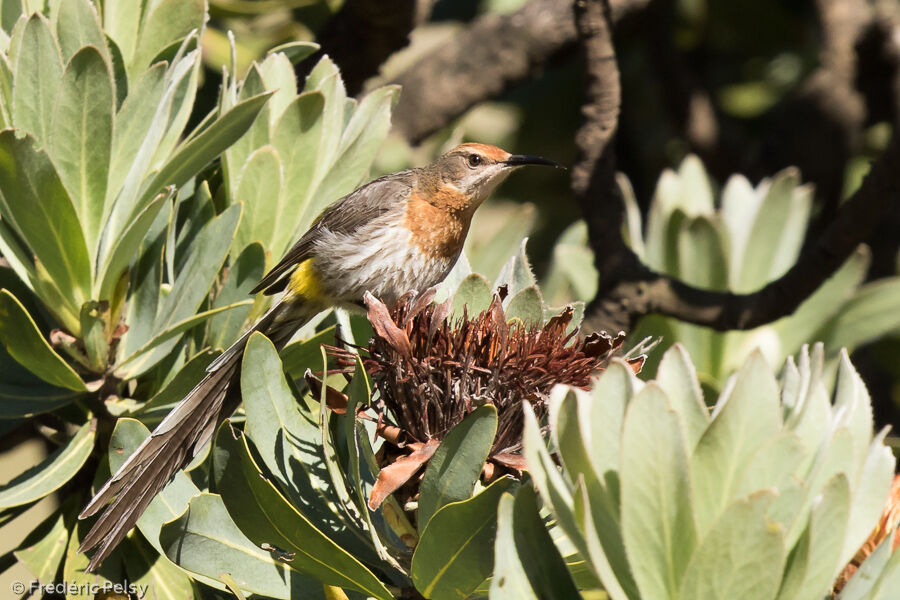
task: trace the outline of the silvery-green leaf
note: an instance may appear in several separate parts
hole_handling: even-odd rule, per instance
[[[693,364],[684,347],[680,344],[676,344],[665,352],[657,370],[656,381],[666,392],[671,405],[681,419],[684,429],[684,435],[688,451],[692,452],[695,445],[709,424],[709,414],[703,399],[702,393]]]
[[[641,212],[632,186],[626,175],[620,172],[616,174],[616,181],[624,206],[625,219],[624,236],[626,242],[639,258],[645,261],[645,247],[642,229],[642,221]]]
[[[801,537],[785,569],[785,578],[782,583],[778,598],[782,600],[794,599],[801,600],[819,600],[827,596],[835,578],[845,564],[839,561],[847,526],[851,500],[849,484],[845,475],[839,474],[831,479],[823,491],[821,497],[811,511],[808,529]]]
[[[97,253],[97,243],[102,222],[113,131],[114,93],[110,68],[96,47],[89,46],[77,52],[66,67],[58,93],[49,138],[50,150],[61,180],[70,194],[75,210],[78,215],[92,261]]]
[[[895,581],[898,566],[900,553],[892,552],[892,540],[889,535],[867,558],[842,590],[838,600],[890,600],[891,596],[880,594],[880,576],[889,564],[893,567]],[[885,588],[884,591],[892,595],[896,588]]]
[[[493,288],[495,289],[503,285],[508,286],[508,292],[507,299],[504,304],[508,305],[513,297],[526,288],[536,286],[537,283],[531,270],[530,264],[527,258],[526,251],[527,237],[522,242],[517,254],[513,255],[501,270],[494,284]]]
[[[89,298],[92,272],[90,256],[73,202],[61,181],[46,151],[35,147],[35,139],[28,135],[19,139],[15,131],[7,130],[0,133],[0,215],[21,235],[58,289],[64,293],[63,299],[72,313],[77,315],[81,304]],[[78,334],[77,327],[72,333]]]
[[[103,7],[103,29],[115,42],[118,46],[126,63],[130,64],[133,57],[136,43],[138,39],[138,34],[144,2],[140,0],[118,0],[114,2],[106,2]]]
[[[721,216],[728,231],[729,245],[729,283],[732,288],[738,284],[743,263],[744,255],[753,224],[762,201],[763,195],[762,190],[756,191],[744,175],[736,174],[729,177],[721,193]]]
[[[472,496],[475,484],[479,479],[486,459],[493,444],[497,429],[497,408],[491,404],[485,404],[469,414],[444,437],[428,464],[419,487],[418,524],[420,532],[424,530],[434,514],[444,506],[450,503],[468,499]]]
[[[282,164],[276,150],[271,146],[263,146],[252,154],[243,167],[235,197],[236,202],[242,206],[241,219],[235,234],[231,252],[235,257],[248,246],[253,243],[258,243],[277,256],[284,250],[283,246],[275,250],[271,246],[278,223],[284,219],[284,197],[281,192],[283,173]]]
[[[279,119],[286,108],[297,95],[297,87],[296,76],[291,63],[287,56],[281,53],[274,53],[270,52],[259,66],[261,76],[267,90],[275,90],[268,105],[269,111],[269,120],[273,123]]]
[[[252,457],[246,438],[233,429],[227,420],[219,429],[213,452],[213,471],[216,482],[229,513],[245,535],[259,545],[267,543],[292,555],[291,565],[328,584],[351,588],[381,599],[390,599],[391,595],[374,574],[354,557],[326,536],[282,496],[270,481],[260,476],[260,468]]]
[[[878,522],[891,488],[896,464],[896,460],[890,448],[882,444],[888,428],[885,428],[876,436],[869,448],[857,480],[851,482],[853,495],[847,532],[841,557],[841,564],[848,562],[869,536]]]
[[[880,337],[888,332],[900,329],[900,317],[895,309],[900,301],[900,277],[891,277],[869,283],[860,288],[856,294],[827,325],[822,328],[828,348],[846,347],[850,351],[862,344]]]
[[[16,50],[13,65],[15,80],[12,90],[12,114],[14,126],[32,134],[40,146],[46,146],[49,136],[57,94],[57,89],[63,74],[63,66],[59,48],[45,17],[38,12],[28,18],[22,33],[21,46],[10,48]]]
[[[785,268],[795,261],[802,243],[811,203],[811,190],[807,188],[798,188],[799,174],[795,169],[788,169],[776,175],[765,194],[747,239],[740,271],[733,283],[734,290],[741,293],[753,291],[782,274]]]
[[[531,558],[530,550],[536,554],[549,551],[546,545],[538,545],[533,548],[526,548],[520,555],[516,545],[514,530],[519,524],[514,521],[514,496],[510,494],[502,494],[498,506],[498,521],[494,551],[494,568],[491,580],[490,595],[497,597],[503,596],[519,598],[523,600],[539,600],[531,586],[526,569],[522,562],[523,558]],[[543,531],[543,523],[540,528],[534,531]],[[523,486],[518,493],[527,488]]]
[[[453,299],[453,308],[452,313],[458,318],[462,316],[464,306],[470,318],[489,308],[492,298],[492,292],[490,284],[483,276],[476,274],[471,274],[462,281],[457,289]]]
[[[67,511],[66,507],[53,513],[29,534],[14,553],[16,560],[25,565],[32,574],[39,580],[48,582],[54,580],[64,557],[69,536],[69,532],[64,524],[64,515]],[[73,508],[71,500],[67,509]]]
[[[774,599],[778,591],[785,556],[783,527],[766,519],[766,510],[772,499],[772,492],[764,491],[731,504],[711,527],[695,550],[685,573],[679,597],[715,600],[765,600]]]
[[[202,27],[205,15],[205,0],[162,0],[147,7],[147,13],[143,18],[133,58],[127,62],[130,79],[145,69],[160,52],[187,36],[191,31]]]
[[[281,219],[278,235],[272,250],[276,254],[282,252],[287,246],[300,232],[300,227],[316,216],[307,210],[309,189],[312,182],[317,163],[320,159],[318,149],[322,139],[323,112],[325,101],[321,92],[314,91],[301,93],[286,107],[279,121],[275,124],[272,142],[281,157],[284,170],[284,183],[282,193],[285,198],[285,206],[290,207],[290,216],[286,215]]]
[[[292,64],[296,64],[319,49],[319,45],[315,43],[306,41],[296,41],[278,45],[267,52],[268,54],[281,53],[285,54]]]
[[[697,529],[692,512],[686,450],[678,415],[670,408],[665,394],[656,384],[650,383],[628,405],[622,432],[621,466],[621,527],[626,551],[638,589],[644,598],[677,598],[688,563],[697,542]]]
[[[507,476],[498,479],[473,497],[446,505],[433,515],[423,533],[412,559],[410,574],[417,589],[426,597],[435,600],[448,600],[467,597],[492,573],[493,549],[497,520],[497,507],[502,494],[512,489],[518,483]]]
[[[509,304],[506,310],[506,317],[509,322],[515,319],[519,319],[528,328],[539,327],[543,325],[543,304],[540,292],[537,287],[532,286],[523,290],[510,300]]]
[[[276,556],[259,548],[240,531],[228,513],[220,496],[216,494],[203,493],[190,501],[188,508],[179,518],[166,524],[160,532],[160,541],[168,558],[185,570],[217,580],[222,573],[228,573],[244,591],[284,600],[303,596],[324,600],[324,596],[316,593],[322,587],[318,581],[302,573],[292,563],[282,561]]]
[[[130,92],[116,114],[115,127],[113,133],[111,159],[105,213],[109,212],[109,205],[121,188],[142,144],[144,138],[154,125],[154,116],[162,99],[165,87],[166,66],[160,63],[143,72],[137,80],[132,82]]]
[[[334,166],[320,182],[310,206],[312,214],[316,214],[328,204],[354,190],[363,180],[379,148],[390,128],[390,111],[399,94],[399,86],[385,86],[375,90],[364,97],[347,123],[341,135],[339,151],[334,158]],[[326,97],[325,116],[327,117],[329,99]],[[329,122],[325,119],[326,129]]]
[[[98,15],[94,5],[88,0],[59,0],[58,17],[56,24],[56,31],[62,54],[62,58],[66,62],[83,47],[91,45],[100,51],[104,56],[108,56],[108,52],[104,33],[101,29]]]
[[[711,423],[697,444],[691,460],[691,489],[699,531],[703,533],[708,529],[734,497],[740,483],[739,475],[748,458],[780,429],[781,421],[777,384],[770,368],[761,354],[755,351],[741,368],[731,393],[721,399]]]
[[[39,378],[55,386],[79,392],[86,392],[87,388],[79,376],[50,345],[45,339],[31,316],[19,300],[9,290],[4,289],[0,291],[0,339],[10,356]]]

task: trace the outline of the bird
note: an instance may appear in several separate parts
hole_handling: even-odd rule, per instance
[[[130,531],[155,495],[209,442],[218,424],[233,413],[240,403],[240,363],[250,334],[262,331],[280,350],[300,327],[321,311],[334,307],[358,307],[368,291],[389,306],[408,292],[421,293],[444,280],[461,254],[475,211],[513,170],[526,165],[561,167],[558,163],[536,155],[511,154],[498,147],[479,143],[462,143],[426,166],[404,170],[374,179],[328,206],[250,293],[282,294],[272,307],[208,367],[204,377],[168,414],[95,495],[79,515],[79,520],[101,513],[80,544],[78,552],[94,551],[87,569],[93,572]]]

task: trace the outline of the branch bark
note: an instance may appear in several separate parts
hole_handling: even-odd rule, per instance
[[[411,142],[416,143],[443,127],[477,103],[496,96],[516,84],[535,75],[543,66],[556,57],[574,48],[577,37],[572,0],[530,0],[523,8],[509,15],[486,15],[475,20],[452,41],[426,56],[390,83],[402,85],[403,91],[393,115],[394,128]],[[650,0],[611,0],[612,19],[617,19],[645,5]]]
[[[352,0],[344,3],[340,10],[328,21],[316,37],[321,49],[297,65],[297,72],[301,81],[324,54],[330,56],[340,68],[345,87],[350,95],[357,95],[362,89],[365,81],[378,73],[380,67],[392,54],[408,45],[410,33],[414,27],[426,19],[431,9],[432,0]]]

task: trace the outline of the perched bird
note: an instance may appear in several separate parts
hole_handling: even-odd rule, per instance
[[[82,519],[104,511],[79,546],[79,553],[97,548],[87,569],[93,571],[128,533],[152,499],[182,467],[209,442],[218,423],[232,414],[240,402],[239,366],[250,333],[260,330],[280,349],[313,315],[333,306],[360,305],[366,290],[390,305],[408,291],[421,292],[442,281],[452,269],[461,252],[475,211],[512,170],[523,165],[560,165],[538,156],[514,155],[494,146],[470,143],[460,145],[425,167],[402,171],[375,179],[330,205],[251,293],[284,293],[271,309],[208,367],[206,375],[168,415],[107,482],[78,516]]]

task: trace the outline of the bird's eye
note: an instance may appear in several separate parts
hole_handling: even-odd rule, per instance
[[[482,163],[482,157],[476,154],[472,154],[468,156],[468,163],[470,167],[476,167]]]

